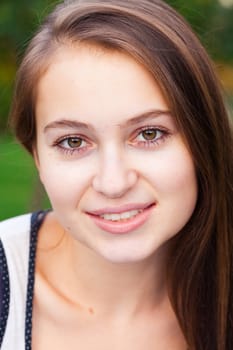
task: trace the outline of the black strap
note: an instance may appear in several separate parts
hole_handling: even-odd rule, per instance
[[[27,295],[26,306],[25,329],[25,350],[31,350],[32,327],[32,321],[33,301],[34,289],[35,273],[36,251],[38,232],[40,227],[43,222],[46,215],[48,211],[40,211],[32,214],[31,221],[30,240],[29,257],[28,274]]]
[[[10,295],[10,289],[9,276],[7,262],[5,253],[1,240],[0,241],[0,349],[1,347],[6,328],[9,311]]]

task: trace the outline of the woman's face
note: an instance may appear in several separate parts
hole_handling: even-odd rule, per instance
[[[82,244],[112,262],[130,262],[142,260],[165,247],[165,243],[180,231],[192,215],[197,200],[197,184],[193,161],[158,86],[147,71],[130,57],[122,53],[101,51],[100,49],[84,47],[74,48],[63,48],[56,54],[51,65],[39,82],[36,108],[37,128],[37,143],[36,160],[41,178],[49,197],[56,216],[63,228]]]

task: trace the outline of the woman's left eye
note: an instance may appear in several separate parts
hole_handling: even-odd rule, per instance
[[[134,138],[134,142],[136,142],[140,145],[144,145],[149,146],[156,144],[163,140],[164,140],[165,137],[168,136],[168,132],[165,132],[167,131],[156,128],[145,128],[147,129],[140,130]]]
[[[147,130],[142,130],[138,135],[137,139],[141,141],[151,141],[155,140],[159,138],[163,135],[163,132],[161,130],[155,129],[145,129]]]

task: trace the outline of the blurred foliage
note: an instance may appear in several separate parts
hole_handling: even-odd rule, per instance
[[[24,50],[33,33],[46,14],[51,10],[58,1],[52,0],[21,0],[20,3],[16,0],[1,0],[0,5],[0,131],[4,131],[12,93],[12,88],[18,59]],[[188,21],[199,35],[205,47],[213,58],[221,63],[221,68],[223,62],[228,64],[229,69],[227,70],[230,74],[225,74],[228,80],[227,88],[233,89],[233,74],[230,70],[233,59],[233,5],[229,8],[225,8],[216,0],[166,0],[170,4],[186,17]]]
[[[8,136],[1,136],[0,141],[0,157],[1,161],[0,182],[0,221],[6,218],[42,208],[47,208],[50,206],[49,202],[39,181],[32,157],[28,154],[12,140],[12,138]]]
[[[233,106],[233,0],[224,1],[218,0],[191,0],[187,1],[183,0],[166,0],[166,2],[176,9],[183,15],[190,24],[195,32],[199,37],[204,46],[207,50],[211,58],[215,61],[216,69],[225,92],[226,100],[229,106],[231,114],[232,116]],[[223,6],[222,3],[228,3],[230,6]]]
[[[12,92],[14,78],[19,57],[21,56],[28,42],[41,21],[44,17],[58,1],[46,0],[20,0],[20,4],[18,0],[0,0],[0,131],[4,131],[6,126],[6,122],[8,114]]]
[[[233,63],[233,40],[232,42],[233,34],[233,1],[231,7],[223,7],[218,0],[191,0],[187,1],[183,0],[167,0],[166,2],[168,3],[178,10],[187,20],[190,23],[194,30],[199,36],[204,45],[213,59]]]

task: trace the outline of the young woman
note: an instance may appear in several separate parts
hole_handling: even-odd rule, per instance
[[[32,39],[18,72],[12,110],[12,124],[18,139],[33,156],[42,182],[51,201],[52,210],[25,215],[7,220],[0,225],[1,293],[1,350],[77,349],[192,350],[231,350],[233,342],[233,239],[232,190],[233,186],[232,165],[232,133],[217,80],[206,52],[183,19],[163,1],[157,0],[86,0],[82,1],[66,1],[55,8]]]

